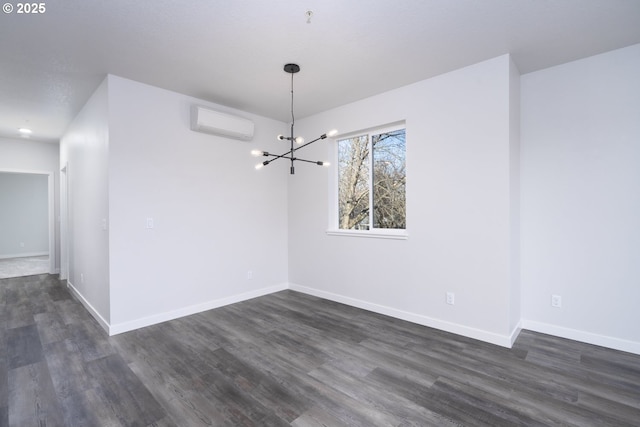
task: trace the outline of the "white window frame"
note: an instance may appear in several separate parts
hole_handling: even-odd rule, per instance
[[[330,236],[342,236],[371,238],[405,240],[408,239],[408,226],[404,229],[386,229],[374,228],[371,226],[369,230],[348,230],[339,228],[338,208],[339,176],[339,161],[338,157],[339,151],[337,148],[338,141],[356,137],[366,134],[370,137],[368,143],[371,144],[371,135],[394,131],[404,129],[406,138],[407,129],[405,121],[401,121],[353,132],[337,135],[332,140],[331,148],[334,152],[329,154],[335,166],[329,182],[329,226],[326,234]],[[370,223],[373,224],[373,169],[370,169],[368,186],[369,184],[369,189]],[[373,154],[373,150],[369,148],[369,163],[372,167],[371,157]]]

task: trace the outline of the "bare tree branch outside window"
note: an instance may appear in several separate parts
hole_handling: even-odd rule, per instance
[[[352,230],[387,229],[406,229],[406,212],[405,129],[400,129],[377,134],[358,136],[338,141],[338,216],[339,228]]]

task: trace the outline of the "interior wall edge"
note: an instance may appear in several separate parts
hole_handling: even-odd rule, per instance
[[[109,331],[109,323],[105,319],[98,311],[84,296],[72,283],[70,280],[67,280],[67,287],[71,293],[73,297],[77,299],[87,310],[92,317],[94,317],[101,327],[108,333]]]

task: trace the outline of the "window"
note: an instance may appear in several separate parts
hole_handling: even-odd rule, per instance
[[[342,230],[377,231],[386,230],[406,230],[406,211],[405,128],[396,126],[372,131],[337,140],[338,168],[338,198],[337,229]]]

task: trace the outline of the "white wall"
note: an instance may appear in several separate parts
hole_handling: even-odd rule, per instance
[[[106,79],[97,89],[67,129],[60,142],[60,168],[67,167],[69,237],[68,242],[69,266],[68,283],[104,327],[110,320],[109,260],[108,255],[109,245],[108,226],[108,172],[109,140],[108,115],[108,87]]]
[[[296,289],[469,336],[508,346],[516,333],[519,308],[517,261],[512,260],[511,249],[518,230],[512,212],[517,206],[511,199],[519,190],[511,182],[519,171],[511,152],[517,149],[518,140],[510,141],[517,111],[509,106],[518,95],[513,89],[517,72],[507,55],[351,104],[299,121],[297,133],[310,138],[334,127],[346,133],[406,119],[407,137],[407,214],[408,240],[387,240],[326,235],[330,193],[327,174],[336,172],[302,165],[289,181],[289,280]],[[309,158],[326,159],[332,142],[320,142],[308,148]],[[446,291],[455,292],[456,304],[452,306],[445,303]]]
[[[0,171],[0,258],[9,258],[23,256],[47,255],[49,251],[48,175],[40,174],[10,173]]]
[[[640,77],[640,44],[522,76],[522,245],[523,315],[527,328],[640,353],[640,233]],[[562,295],[562,309],[550,307],[551,294]]]
[[[109,75],[109,187],[111,332],[116,333],[287,287],[287,170],[267,169],[257,172],[253,166],[259,161],[249,155],[252,148],[275,150],[277,142],[274,136],[287,131],[284,123],[229,109],[172,92]],[[189,125],[189,108],[194,103],[244,116],[254,121],[256,131],[252,143],[191,131]],[[146,218],[154,218],[154,229],[146,229]],[[248,271],[252,272],[253,278],[248,280]]]
[[[53,228],[53,242],[50,243],[49,251],[50,253],[52,248],[55,253],[55,259],[53,259],[53,271],[59,269],[60,263],[60,251],[59,206],[59,148],[58,144],[38,142],[22,138],[18,139],[4,138],[0,138],[0,171],[5,171],[46,174],[50,175],[53,182],[49,183],[53,196],[53,222],[49,221],[49,226]]]

